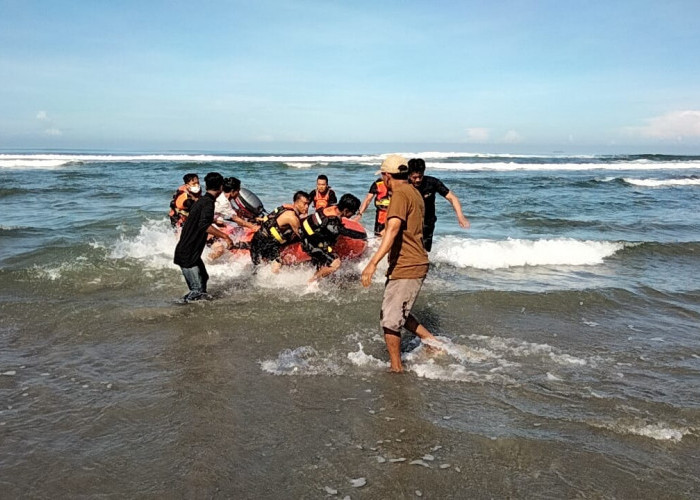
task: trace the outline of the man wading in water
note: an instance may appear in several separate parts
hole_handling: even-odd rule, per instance
[[[378,264],[387,253],[389,265],[380,316],[380,321],[390,358],[390,371],[398,373],[403,371],[400,354],[401,328],[405,328],[419,337],[422,341],[437,342],[434,336],[410,313],[429,268],[428,254],[423,246],[422,235],[424,216],[424,202],[419,192],[408,183],[408,168],[406,159],[398,155],[389,155],[381,165],[381,174],[384,181],[392,192],[391,202],[387,212],[385,232],[379,247],[362,273],[361,279],[363,286],[369,287]]]

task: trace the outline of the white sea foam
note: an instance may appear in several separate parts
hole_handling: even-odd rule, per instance
[[[348,359],[354,366],[368,368],[374,370],[386,369],[388,366],[387,362],[380,360],[371,355],[365,353],[362,344],[358,342],[358,350],[347,354]]]
[[[307,168],[318,164],[354,163],[376,168],[388,154],[344,155],[226,155],[204,154],[0,154],[0,168],[31,169],[31,168],[44,169],[60,168],[71,163],[112,162],[160,162],[205,163],[211,162],[228,163],[233,162],[256,163],[283,163],[293,168]],[[428,160],[427,165],[430,169],[460,171],[577,171],[600,170],[656,170],[679,169],[700,169],[700,161],[671,161],[665,162],[645,160],[610,162],[580,162],[554,163],[546,160],[562,156],[551,156],[446,152],[423,152],[419,153],[402,153],[406,158],[419,157]],[[509,158],[527,161],[531,158],[543,158],[542,162],[504,161],[487,161],[496,158]],[[458,162],[444,161],[453,158],[482,160],[473,162],[468,161]],[[584,160],[595,156],[581,155],[565,157]]]
[[[661,441],[665,441],[680,442],[684,436],[694,433],[690,428],[681,426],[672,426],[665,422],[649,423],[643,420],[636,419],[630,422],[627,418],[611,422],[590,422],[592,426],[609,430],[621,434],[626,434],[642,436]]]
[[[122,236],[111,248],[110,257],[115,259],[130,258],[136,259],[142,262],[148,267],[160,269],[177,267],[172,263],[174,250],[177,242],[174,232],[166,220],[152,220],[145,223],[140,229],[138,234],[133,237]]]
[[[293,168],[302,169],[309,168],[313,166],[315,166],[316,162],[286,162],[285,164],[290,167]]]
[[[700,161],[685,161],[683,162],[643,162],[597,163],[531,163],[509,162],[482,162],[478,163],[464,162],[426,162],[428,169],[458,171],[583,171],[600,170],[604,171],[631,170],[655,170],[700,169]]]
[[[290,155],[249,156],[241,155],[221,155],[203,154],[199,155],[187,154],[136,154],[132,155],[86,154],[38,154],[14,155],[2,154],[0,158],[0,168],[6,164],[9,168],[14,164],[20,165],[29,162],[90,162],[219,162],[262,162],[291,163],[306,164],[350,162],[372,162],[376,165],[381,162],[386,155],[306,155],[302,156]]]
[[[674,179],[643,179],[623,178],[623,182],[633,185],[643,187],[666,187],[689,186],[700,186],[700,179],[694,178],[690,179],[686,178]]]
[[[432,254],[434,261],[462,268],[468,267],[491,270],[521,266],[539,266],[556,265],[577,266],[596,265],[623,248],[625,244],[618,242],[579,240],[565,238],[532,240],[514,239],[500,240],[474,239],[452,236],[436,238]]]
[[[15,159],[0,159],[0,169],[20,169],[51,170],[59,168],[70,163],[70,160],[43,159],[23,158],[19,158]]]
[[[309,346],[304,346],[294,349],[287,349],[279,353],[276,359],[266,360],[260,361],[261,368],[267,372],[276,375],[332,375],[341,373],[341,369],[332,360],[320,355],[315,349]]]

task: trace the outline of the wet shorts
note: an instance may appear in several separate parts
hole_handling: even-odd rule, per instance
[[[311,258],[312,263],[318,268],[331,265],[339,256],[333,251],[328,252],[329,245],[323,243],[321,247],[316,247],[309,245],[304,245],[303,249]]]
[[[387,280],[385,288],[380,316],[380,323],[381,327],[397,332],[403,327],[417,297],[420,291],[424,278],[418,278],[414,279],[401,279]]]
[[[270,237],[264,237],[260,230],[253,235],[250,247],[250,251],[251,259],[254,265],[259,265],[261,261],[274,261],[281,262],[280,253],[281,245]]]

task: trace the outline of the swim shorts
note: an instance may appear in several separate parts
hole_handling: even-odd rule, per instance
[[[395,332],[399,332],[405,323],[423,284],[424,278],[415,278],[413,279],[401,279],[387,280],[384,293],[380,316],[380,326]]]

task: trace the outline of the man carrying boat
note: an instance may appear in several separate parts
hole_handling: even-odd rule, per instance
[[[260,228],[254,235],[251,241],[250,250],[251,259],[254,266],[259,265],[261,261],[272,261],[272,271],[277,274],[281,266],[280,252],[282,247],[292,242],[300,237],[301,218],[307,214],[310,202],[309,194],[303,191],[297,191],[293,198],[293,204],[280,206],[263,218]]]
[[[334,248],[340,234],[356,238],[360,238],[365,235],[344,227],[342,218],[351,218],[357,211],[360,205],[360,200],[351,194],[344,194],[337,205],[330,205],[317,211],[303,220],[301,233],[303,250],[309,255],[317,270],[308,282],[312,282],[332,274],[340,268],[341,260]]]

